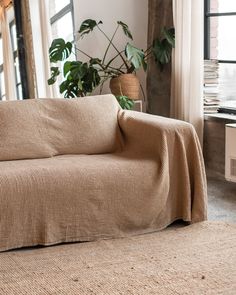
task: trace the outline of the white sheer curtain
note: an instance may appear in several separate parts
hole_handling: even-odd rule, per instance
[[[203,68],[203,27],[204,23],[203,2],[202,0],[173,0],[173,12],[176,40],[176,45],[173,51],[172,72],[172,83],[171,106],[171,116],[178,119],[184,120],[193,124],[198,134],[201,143],[202,143],[203,131]]]
[[[45,84],[46,96],[50,98],[54,98],[59,96],[58,93],[56,84],[50,85],[50,87],[47,83],[47,80],[50,76],[50,64],[48,51],[51,44],[52,38],[50,21],[49,10],[49,0],[40,0],[39,2],[40,18],[40,24],[42,40],[42,49],[44,68]]]
[[[0,6],[0,22],[2,38],[3,50],[3,66],[5,85],[6,96],[6,100],[15,100],[17,99],[16,90],[15,67],[14,66],[13,53],[10,34],[8,16],[6,8],[4,6]]]
[[[48,51],[52,39],[51,34],[51,29],[49,13],[49,0],[36,0],[32,1],[29,1],[30,14],[32,31],[33,46],[35,67],[36,75],[37,89],[37,93],[38,97],[46,97],[51,98],[58,97],[57,91],[57,87],[55,85],[49,86],[47,81],[50,76],[50,67]]]

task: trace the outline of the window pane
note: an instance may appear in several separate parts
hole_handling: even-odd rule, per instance
[[[232,12],[236,12],[236,1],[234,0],[211,0],[210,3],[210,12],[215,13]]]
[[[73,39],[73,27],[72,14],[73,13],[69,12],[61,18],[59,20],[52,24],[52,35],[53,39],[58,38],[58,37],[63,38],[68,41],[72,41]]]
[[[212,59],[227,60],[236,60],[236,34],[232,33],[232,31],[236,26],[236,16],[223,16],[219,17],[212,17],[210,21],[211,32],[210,41],[211,50],[211,54],[210,58]]]
[[[20,84],[18,85],[17,86],[17,97],[20,101],[21,100],[23,99],[22,92],[22,85]]]
[[[49,1],[50,17],[52,17],[53,16],[66,6],[69,4],[70,4],[70,0],[51,0]]]
[[[3,63],[3,51],[2,42],[2,38],[0,38],[0,65],[4,64]]]
[[[216,17],[211,17],[210,20],[210,58],[213,59],[218,59],[218,19],[220,18]]]
[[[218,78],[219,86],[219,95],[222,100],[223,104],[224,105],[229,103],[233,100],[236,101],[236,64],[219,64],[219,80]]]
[[[12,26],[11,24],[10,30],[12,43],[12,47],[13,51],[17,50],[17,45],[16,30],[16,26],[14,23]]]
[[[20,83],[21,80],[20,79],[19,62],[19,60],[17,56],[15,59],[14,65],[15,64],[16,79],[16,83]]]
[[[1,85],[0,83],[1,91],[1,92],[2,100],[4,96],[5,98],[5,83],[4,74],[2,71],[0,74],[0,81]]]

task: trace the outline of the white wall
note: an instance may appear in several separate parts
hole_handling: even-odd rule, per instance
[[[129,41],[138,48],[146,49],[147,45],[148,10],[148,0],[74,0],[75,29],[75,33],[77,33],[82,21],[89,18],[103,21],[103,28],[110,37],[112,35],[116,27],[116,21],[122,21],[128,25],[133,35],[134,41]],[[108,43],[106,39],[97,30],[84,38],[81,42],[81,39],[77,44],[78,47],[86,51],[90,55],[96,57],[101,57]],[[123,49],[125,45],[129,40],[124,35],[121,30],[114,41],[118,46],[119,49]],[[145,74],[139,70],[138,74],[144,89],[146,88],[145,79]],[[107,84],[103,92],[108,93],[109,89]],[[114,56],[114,51],[110,53],[110,57]]]

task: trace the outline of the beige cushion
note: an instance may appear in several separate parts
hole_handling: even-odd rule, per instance
[[[119,148],[120,135],[117,120],[117,115],[119,106],[114,96],[110,95],[99,96],[71,99],[36,99],[20,101],[16,101],[0,102],[0,160],[11,160],[50,157],[62,154],[90,154],[109,153]]]

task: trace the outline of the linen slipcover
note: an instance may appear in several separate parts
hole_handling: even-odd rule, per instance
[[[106,238],[112,238],[151,232],[162,229],[177,219],[181,219],[191,223],[206,220],[206,182],[204,166],[201,149],[194,129],[189,123],[131,111],[122,111],[117,105],[117,112],[112,114],[120,131],[107,123],[107,128],[112,128],[118,138],[113,138],[115,147],[120,142],[119,148],[113,153],[95,154],[78,154],[74,153],[54,156],[47,158],[0,161],[0,251],[26,246],[41,245],[50,245],[63,242],[82,241],[88,241]],[[107,97],[111,99],[109,103],[114,104],[115,98],[107,95],[105,101],[99,97],[93,97],[93,109],[100,108],[104,101],[104,112],[106,112]],[[98,117],[95,117],[91,128],[96,129]],[[53,108],[52,100],[49,107]],[[101,136],[98,140],[104,141]]]
[[[119,107],[114,97],[107,95],[102,96],[75,99],[33,99],[29,100],[0,102],[0,160],[12,160],[50,157],[63,154],[92,154],[112,152],[119,148],[120,141],[119,130],[117,123],[117,114]]]

